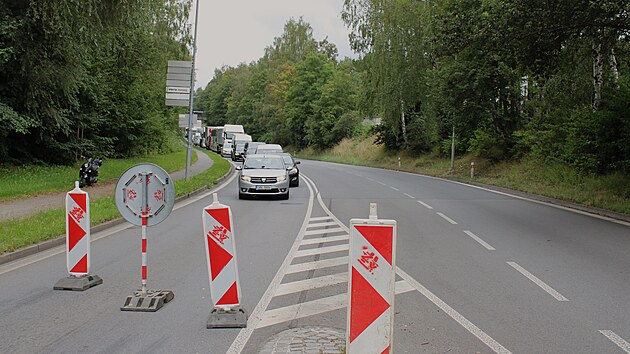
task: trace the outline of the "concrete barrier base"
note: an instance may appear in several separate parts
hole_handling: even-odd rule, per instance
[[[102,284],[104,280],[97,275],[91,275],[77,276],[71,275],[67,277],[60,279],[54,286],[54,290],[64,290],[79,291],[83,291],[95,286]]]
[[[148,290],[144,293],[138,289],[134,294],[127,297],[123,306],[121,306],[121,311],[155,312],[164,306],[164,304],[170,302],[174,297],[174,293],[169,290]]]
[[[245,328],[247,325],[247,315],[245,310],[240,307],[236,307],[230,310],[225,310],[218,308],[213,309],[209,317],[207,325],[207,329],[216,328]]]

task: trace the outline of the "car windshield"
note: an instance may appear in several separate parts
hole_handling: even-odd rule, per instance
[[[293,160],[291,156],[287,155],[283,155],[282,157],[286,165],[293,165]]]
[[[226,148],[231,148],[232,146],[232,144],[228,142],[229,143],[227,143],[223,146]]]
[[[258,157],[254,158],[249,158],[244,162],[243,169],[284,169],[285,167],[283,160],[281,158],[273,157]]]

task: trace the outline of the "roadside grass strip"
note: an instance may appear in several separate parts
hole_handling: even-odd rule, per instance
[[[30,166],[22,167],[0,166],[0,200],[10,200],[34,196],[45,193],[62,192],[72,189],[74,181],[78,180],[79,169],[84,160],[71,166]],[[104,159],[103,164],[99,170],[99,183],[103,183],[117,179],[126,169],[138,163],[147,162],[159,165],[169,173],[184,168],[186,159],[186,150],[181,145],[177,145],[177,150],[171,153],[158,155],[154,154],[144,157],[139,157],[124,159]],[[197,156],[193,154],[193,162],[197,160]]]
[[[53,209],[37,213],[28,217],[0,222],[0,254],[13,251],[20,248],[58,237],[65,234],[65,209]],[[181,180],[175,181],[176,196],[181,196],[206,186],[210,187],[216,184],[217,180],[228,172],[230,168],[229,162],[215,154],[207,151],[199,150],[200,152],[205,153],[214,161],[212,166],[204,172],[191,177],[189,181]],[[113,196],[104,198],[95,199],[90,201],[91,217],[91,227],[96,225],[121,217],[115,205]],[[183,158],[185,164],[185,152],[183,156],[175,155],[170,157]]]

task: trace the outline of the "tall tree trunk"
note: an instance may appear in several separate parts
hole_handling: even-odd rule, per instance
[[[614,51],[614,49],[610,49],[609,59],[609,63],[615,86],[618,90],[619,86],[619,74],[618,65]]]
[[[602,53],[601,54],[602,47],[601,43],[593,44],[593,81],[594,91],[593,108],[596,110],[600,108],[601,104],[602,95],[603,79],[603,73],[604,63]]]
[[[403,140],[406,144],[407,141],[406,128],[405,116],[404,107],[404,103],[401,99],[401,125],[403,136]]]

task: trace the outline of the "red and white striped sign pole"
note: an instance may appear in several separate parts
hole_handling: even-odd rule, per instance
[[[143,294],[147,294],[147,224],[148,216],[146,211],[142,211],[142,223],[141,227],[142,237],[142,246],[141,244],[142,259],[141,280],[142,288],[141,290]]]
[[[75,181],[75,188],[67,193],[66,198],[66,263],[68,272],[71,276],[61,280],[55,284],[54,289],[59,290],[85,290],[88,288],[102,283],[102,279],[97,276],[89,276],[91,256],[90,249],[90,211],[89,198],[88,194],[79,188],[79,183]]]
[[[370,203],[370,219],[350,219],[349,300],[347,330],[347,353],[374,353],[379,354],[392,352],[394,308],[396,236],[396,220],[378,220],[376,210],[376,203]]]
[[[204,208],[202,213],[204,237],[208,264],[211,296],[214,308],[210,315],[207,328],[245,327],[247,318],[245,312],[240,306],[241,298],[236,252],[232,214],[230,207],[219,203],[215,192],[212,204]]]
[[[165,170],[156,165],[145,162],[131,167],[122,174],[115,187],[115,199],[117,208],[123,217],[132,224],[141,227],[141,288],[126,298],[125,302],[121,307],[121,311],[130,311],[153,312],[158,311],[164,304],[174,300],[174,293],[170,290],[161,289],[157,290],[148,289],[147,285],[148,281],[148,246],[147,228],[158,224],[167,218],[173,208],[175,197],[175,190],[171,178]]]

